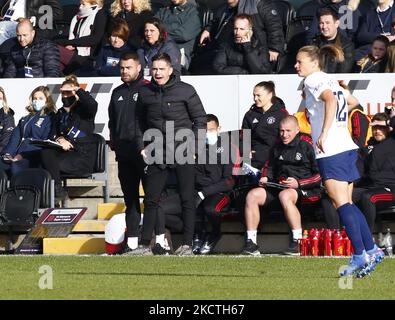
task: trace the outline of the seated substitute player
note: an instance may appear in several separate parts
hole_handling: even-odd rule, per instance
[[[298,250],[297,239],[302,238],[302,233],[301,216],[297,206],[302,199],[315,200],[320,198],[320,183],[321,181],[313,147],[309,138],[299,135],[299,126],[296,117],[292,116],[288,116],[280,121],[280,133],[281,143],[274,146],[268,165],[264,167],[262,177],[259,181],[260,187],[252,189],[247,196],[245,210],[245,219],[247,230],[247,240],[242,253],[248,255],[260,255],[257,243],[257,230],[260,219],[260,206],[266,207],[278,198],[284,211],[285,216],[292,231],[292,239],[286,253],[291,254],[297,254]],[[267,185],[268,182],[276,182],[280,186],[277,188],[273,188]]]
[[[374,137],[370,140],[367,148],[368,154],[365,160],[365,169],[364,176],[353,191],[353,201],[355,201],[365,216],[370,229],[373,232],[377,209],[383,209],[395,205],[395,199],[394,195],[395,187],[395,139],[391,134],[392,129],[389,124],[389,116],[385,113],[377,113],[373,118],[371,124]]]

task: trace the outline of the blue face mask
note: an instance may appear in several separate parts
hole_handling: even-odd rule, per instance
[[[44,100],[33,100],[32,103],[33,109],[38,112],[41,111],[44,107],[46,103]]]

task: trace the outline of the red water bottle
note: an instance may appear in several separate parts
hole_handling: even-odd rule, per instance
[[[309,243],[308,234],[308,230],[304,230],[303,234],[302,239],[299,239],[299,251],[301,254],[301,256],[308,256],[309,254]]]
[[[341,234],[339,230],[336,230],[332,238],[333,244],[333,248],[334,256],[342,256],[343,254],[343,243]]]
[[[326,229],[325,231],[324,242],[324,255],[327,256],[332,256],[332,232],[330,229]]]
[[[347,235],[347,234],[344,229],[341,234],[342,234],[343,245],[344,251],[343,249],[343,254],[346,256],[350,256],[351,254],[351,244],[350,240]]]
[[[312,238],[310,238],[310,252],[311,256],[318,256],[319,252],[319,231],[315,229],[311,229],[315,231],[311,234]]]

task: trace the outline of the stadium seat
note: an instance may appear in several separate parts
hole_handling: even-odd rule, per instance
[[[68,39],[69,35],[69,30],[71,21],[74,16],[78,13],[79,9],[79,3],[77,4],[68,4],[63,6],[63,16],[62,20],[58,21],[55,22],[55,26],[56,34],[55,39]]]
[[[18,173],[12,176],[10,183],[10,187],[25,185],[30,185],[35,187],[39,190],[41,195],[40,198],[39,208],[52,208],[55,206],[54,193],[54,182],[49,172],[44,169],[40,168],[30,168],[21,171]]]
[[[8,184],[8,178],[5,172],[6,171],[1,170],[0,173],[0,197],[6,189]]]
[[[288,28],[295,15],[295,11],[292,6],[288,1],[282,0],[274,0],[273,3],[277,11],[280,16],[283,27],[283,32],[285,37],[286,36],[288,32]]]
[[[289,25],[288,30],[286,37],[287,48],[286,53],[282,58],[279,63],[280,65],[278,69],[278,73],[295,73],[294,67],[297,51],[302,47],[307,44],[306,39],[307,33],[310,27],[313,17],[309,16],[303,16],[295,17]]]
[[[68,174],[62,174],[61,177],[64,187],[67,187],[67,179],[89,179],[93,180],[104,181],[103,192],[103,198],[105,203],[109,202],[109,197],[108,174],[108,147],[106,144],[105,138],[98,134],[94,134],[97,144],[96,154],[96,158],[94,166],[93,173],[89,173],[84,175],[79,176]]]
[[[297,11],[296,12],[296,17],[313,17],[315,16],[317,11],[320,6],[319,2],[316,0],[310,0],[301,5]]]

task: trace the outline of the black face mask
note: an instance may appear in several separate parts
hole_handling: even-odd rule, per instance
[[[66,107],[67,108],[72,106],[76,100],[76,97],[75,96],[72,96],[68,97],[62,97],[63,108],[64,107]]]

